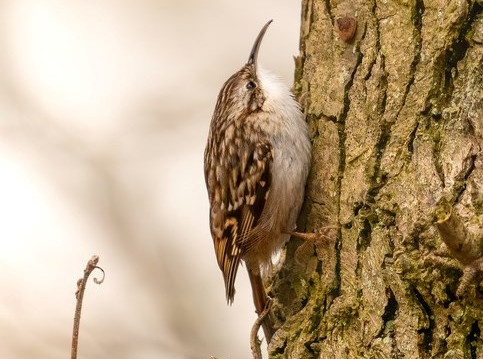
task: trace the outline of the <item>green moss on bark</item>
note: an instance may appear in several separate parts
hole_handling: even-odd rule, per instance
[[[470,284],[462,297],[455,295],[465,268],[446,248],[433,222],[437,203],[444,198],[459,217],[474,241],[483,241],[483,203],[483,133],[481,89],[483,85],[483,19],[480,5],[473,1],[326,1],[304,0],[302,4],[301,53],[296,60],[295,91],[305,111],[313,144],[313,163],[307,186],[307,197],[302,216],[307,231],[323,230],[325,236],[315,243],[290,242],[284,266],[274,278],[272,285],[279,328],[269,347],[270,358],[476,358],[483,355],[481,335],[483,300],[478,280]],[[339,38],[334,24],[339,16],[354,16],[358,23],[355,40],[350,44]]]

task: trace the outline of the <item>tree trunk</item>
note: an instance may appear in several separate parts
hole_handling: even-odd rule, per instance
[[[273,313],[279,328],[269,346],[270,358],[483,358],[481,327],[483,316],[483,299],[480,285],[483,227],[483,118],[481,96],[483,84],[483,20],[480,3],[470,0],[385,0],[367,1],[303,0],[300,55],[296,60],[295,91],[305,112],[313,145],[313,160],[300,227],[321,234],[314,242],[290,241],[284,264],[271,280],[271,294],[274,298]],[[350,40],[353,24],[357,22],[354,37]]]

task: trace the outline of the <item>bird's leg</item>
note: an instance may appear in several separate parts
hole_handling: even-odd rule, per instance
[[[269,311],[265,312],[267,305],[270,301],[270,299],[267,295],[260,274],[252,272],[251,270],[247,268],[252,289],[253,297],[257,315],[263,318],[260,320],[263,327],[264,332],[267,343],[269,343],[274,332],[274,325],[272,319],[269,314]]]

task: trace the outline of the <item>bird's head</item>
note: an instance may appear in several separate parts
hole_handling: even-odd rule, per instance
[[[265,71],[259,68],[257,60],[261,43],[265,33],[272,20],[269,20],[263,27],[259,33],[252,47],[247,63],[227,80],[219,93],[218,100],[215,111],[215,117],[228,119],[231,117],[237,117],[247,115],[260,110],[265,102],[267,95],[263,82]]]

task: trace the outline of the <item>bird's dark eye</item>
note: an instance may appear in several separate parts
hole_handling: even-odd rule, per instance
[[[251,81],[249,81],[246,85],[246,89],[251,90],[253,90],[256,86],[255,82]]]

